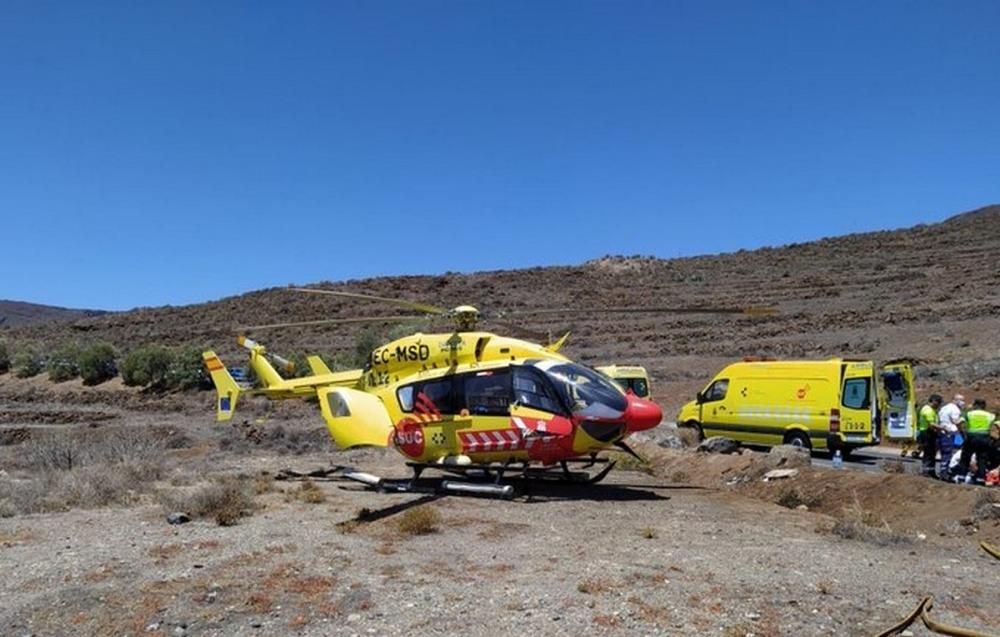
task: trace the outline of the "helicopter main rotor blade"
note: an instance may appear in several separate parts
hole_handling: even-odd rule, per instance
[[[490,317],[484,319],[499,326],[514,332],[519,332],[539,342],[548,343],[551,338],[551,334],[528,328],[515,323],[494,318]]]
[[[329,324],[363,323],[370,322],[392,322],[427,319],[427,315],[398,315],[396,316],[363,317],[324,319],[305,321],[291,322],[246,326],[241,326],[241,330],[254,330],[306,326],[315,326]]]
[[[448,314],[448,310],[432,305],[400,299],[360,293],[313,288],[291,287],[287,289],[294,291],[315,294],[319,294],[352,298],[382,301],[418,310],[430,314]]]
[[[628,307],[606,308],[556,308],[517,310],[500,314],[505,317],[510,316],[547,314],[570,313],[576,314],[585,313],[660,313],[683,314],[741,314],[751,316],[768,316],[778,314],[777,309],[766,307],[676,307],[669,306],[665,307]]]

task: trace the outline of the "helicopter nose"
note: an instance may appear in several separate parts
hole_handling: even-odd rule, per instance
[[[628,397],[628,405],[624,415],[627,429],[629,433],[646,430],[656,427],[662,421],[662,410],[656,403],[630,394]]]

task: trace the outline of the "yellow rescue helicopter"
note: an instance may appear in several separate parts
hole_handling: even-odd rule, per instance
[[[416,333],[375,348],[363,369],[334,372],[316,355],[307,358],[312,374],[301,378],[284,378],[270,361],[286,366],[288,361],[268,353],[264,346],[244,336],[237,341],[249,351],[250,362],[261,388],[243,391],[213,350],[202,355],[217,391],[217,421],[230,421],[242,394],[250,393],[276,399],[315,397],[334,443],[342,450],[360,446],[395,447],[407,460],[414,473],[410,481],[388,481],[366,473],[347,471],[342,475],[380,489],[415,490],[422,471],[431,468],[466,476],[491,476],[493,483],[443,481],[443,490],[512,497],[513,486],[501,483],[504,476],[547,477],[595,483],[605,477],[614,464],[597,454],[617,447],[632,453],[624,441],[630,434],[658,426],[663,415],[659,405],[623,389],[604,374],[569,359],[559,352],[568,334],[548,346],[478,330],[479,310],[469,305],[451,309],[365,294],[310,288],[292,288],[300,292],[392,302],[455,321],[452,333]],[[767,313],[762,309],[700,308],[634,308],[639,311]],[[255,329],[356,321],[365,319],[331,319],[249,327]],[[606,465],[596,476],[568,470],[571,462]],[[414,317],[379,317],[366,320],[406,319]],[[522,313],[545,313],[549,310],[528,311]]]

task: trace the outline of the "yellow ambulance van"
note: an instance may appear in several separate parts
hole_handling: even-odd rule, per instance
[[[637,396],[641,398],[648,398],[650,394],[650,384],[647,372],[644,367],[635,365],[611,365],[609,366],[598,366],[595,369],[607,376],[617,383],[624,390],[630,390]]]
[[[912,371],[909,363],[898,361],[878,367],[873,361],[840,359],[821,361],[744,361],[731,364],[720,371],[695,399],[682,407],[677,419],[678,425],[695,428],[701,437],[717,435],[725,436],[746,444],[766,446],[788,444],[819,450],[840,450],[845,456],[854,448],[879,444],[883,430],[889,438],[906,439],[914,435],[916,413]]]

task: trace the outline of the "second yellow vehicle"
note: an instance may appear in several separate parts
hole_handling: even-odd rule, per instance
[[[893,362],[879,366],[871,360],[830,359],[822,361],[745,361],[731,364],[720,371],[695,399],[682,407],[677,419],[678,425],[696,428],[701,436],[722,435],[746,444],[767,446],[785,444],[820,450],[840,450],[844,456],[855,448],[879,444],[883,428],[886,436],[895,439],[912,439],[916,414],[912,369],[907,362]]]

